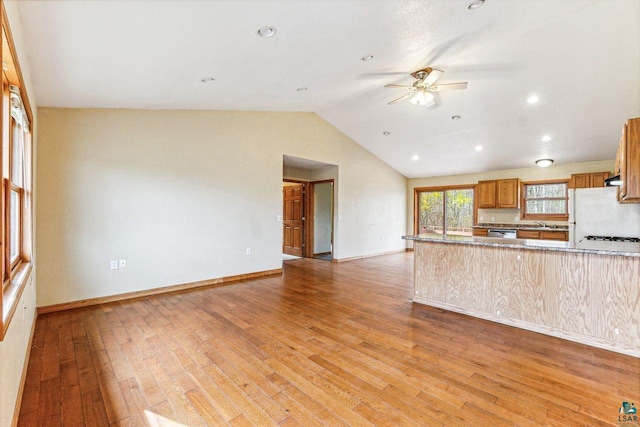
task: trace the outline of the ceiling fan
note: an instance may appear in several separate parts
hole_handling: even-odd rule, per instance
[[[402,96],[389,102],[388,105],[392,105],[402,100],[409,98],[412,104],[424,106],[431,106],[436,104],[433,92],[437,92],[449,90],[467,89],[467,82],[452,83],[446,84],[435,84],[445,71],[438,70],[427,67],[410,74],[417,79],[411,86],[392,84],[385,85],[385,87],[392,88],[408,89],[409,91]]]

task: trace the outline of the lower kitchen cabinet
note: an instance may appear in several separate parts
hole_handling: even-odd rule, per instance
[[[545,240],[568,241],[568,231],[546,230],[517,230],[517,238],[528,239]]]

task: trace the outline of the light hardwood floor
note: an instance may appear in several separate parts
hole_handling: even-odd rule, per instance
[[[337,264],[305,258],[286,262],[283,275],[42,315],[38,317],[19,421],[20,426],[89,425],[148,426],[144,411],[187,425],[287,425],[460,425],[471,426],[534,425],[618,425],[619,409],[623,400],[640,406],[640,360],[626,356],[446,311],[412,303],[413,254],[401,253]]]

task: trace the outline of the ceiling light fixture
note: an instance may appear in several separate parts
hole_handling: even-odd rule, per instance
[[[308,90],[308,88],[306,87],[300,87],[296,89],[296,91],[301,92]]]
[[[420,106],[427,105],[433,105],[435,96],[424,88],[420,88],[411,98],[410,101],[412,104]]]
[[[374,58],[374,56],[372,55],[367,55],[360,58],[360,60],[364,62],[368,61]]]
[[[472,10],[478,8],[484,4],[486,0],[477,0],[468,5],[467,9],[470,10]]]
[[[461,119],[461,116],[459,115],[455,115],[450,118],[453,120],[457,120]]]
[[[548,142],[552,140],[550,139],[552,139],[550,135],[546,134],[542,136],[541,141],[544,142]]]
[[[257,30],[257,35],[260,37],[264,38],[268,38],[273,37],[276,33],[277,31],[275,27],[271,26],[265,26]]]
[[[412,160],[416,161],[419,160],[419,155],[415,154],[412,156]]]
[[[554,161],[551,159],[540,159],[535,162],[537,166],[542,167],[547,167],[553,164]]]
[[[215,82],[216,80],[215,78],[211,77],[204,77],[206,78],[202,78],[201,81],[202,83],[206,83]]]
[[[478,152],[483,150],[483,147],[480,145],[478,145],[474,147],[475,151],[477,151]]]
[[[540,99],[539,96],[535,95],[532,95],[525,101],[529,104],[534,104],[538,102],[539,102]]]
[[[389,131],[383,131],[383,133],[382,131],[383,135],[387,136],[391,134],[390,133]]]

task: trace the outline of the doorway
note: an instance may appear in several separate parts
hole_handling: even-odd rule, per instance
[[[333,261],[333,240],[334,180],[307,182],[284,180],[283,185],[283,210],[282,225],[283,229],[282,250],[284,260],[289,260],[301,257],[312,258]]]
[[[313,257],[319,259],[331,261],[333,253],[333,180],[314,182],[310,183],[312,188],[313,210]]]

